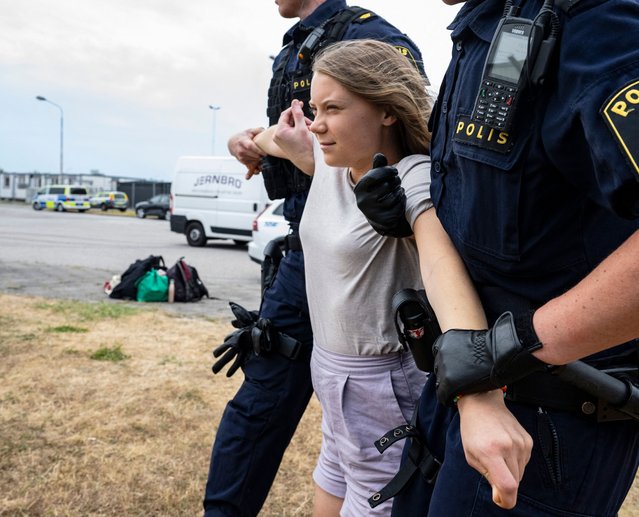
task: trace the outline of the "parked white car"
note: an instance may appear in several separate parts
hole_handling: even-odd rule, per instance
[[[264,248],[271,240],[276,239],[280,240],[283,248],[284,239],[288,232],[289,226],[283,215],[283,200],[276,200],[264,209],[253,221],[252,234],[252,240],[248,245],[248,253],[251,260],[261,264],[264,257]]]

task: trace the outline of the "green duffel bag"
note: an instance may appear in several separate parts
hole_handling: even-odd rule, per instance
[[[166,302],[168,299],[168,294],[169,280],[166,274],[162,274],[156,269],[152,269],[146,273],[136,282],[137,290],[137,296],[136,298],[138,302]]]

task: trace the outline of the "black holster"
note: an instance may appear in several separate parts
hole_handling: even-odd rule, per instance
[[[278,239],[274,239],[267,244],[264,250],[264,257],[261,270],[261,279],[262,295],[273,283],[276,276],[279,265],[283,257],[283,254]]]
[[[441,330],[424,290],[404,289],[394,295],[392,301],[392,307],[396,329],[401,344],[410,350],[419,369],[426,372],[433,372],[434,360],[432,348],[435,341],[441,334]]]

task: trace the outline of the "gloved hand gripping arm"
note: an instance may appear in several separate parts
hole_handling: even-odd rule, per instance
[[[536,339],[527,339],[526,345],[519,336],[512,313],[506,312],[499,317],[491,329],[485,330],[450,330],[441,335],[433,345],[433,353],[435,357],[434,371],[437,376],[437,399],[444,404],[451,405],[457,396],[498,389],[537,371],[546,370],[549,366],[531,354],[543,345]]]
[[[487,478],[492,486],[494,502],[504,508],[512,508],[516,503],[518,484],[530,455],[532,440],[506,407],[500,390],[484,394],[470,395],[459,401],[460,427],[465,455],[470,465]],[[418,248],[423,281],[427,294],[435,312],[441,329],[445,331],[462,328],[471,329],[485,329],[487,324],[477,294],[473,288],[472,282],[454,246],[437,217],[432,207],[419,215],[414,223],[415,242]],[[467,330],[480,334],[486,330]],[[467,356],[468,350],[464,347],[463,356]]]

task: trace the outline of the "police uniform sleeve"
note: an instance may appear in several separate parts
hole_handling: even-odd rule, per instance
[[[543,129],[544,143],[557,168],[577,187],[585,190],[593,201],[626,219],[639,219],[639,48],[636,37],[639,32],[639,4],[632,0],[608,0],[580,10],[576,6],[574,15],[568,14],[564,24],[559,56],[556,94],[548,107]]]

